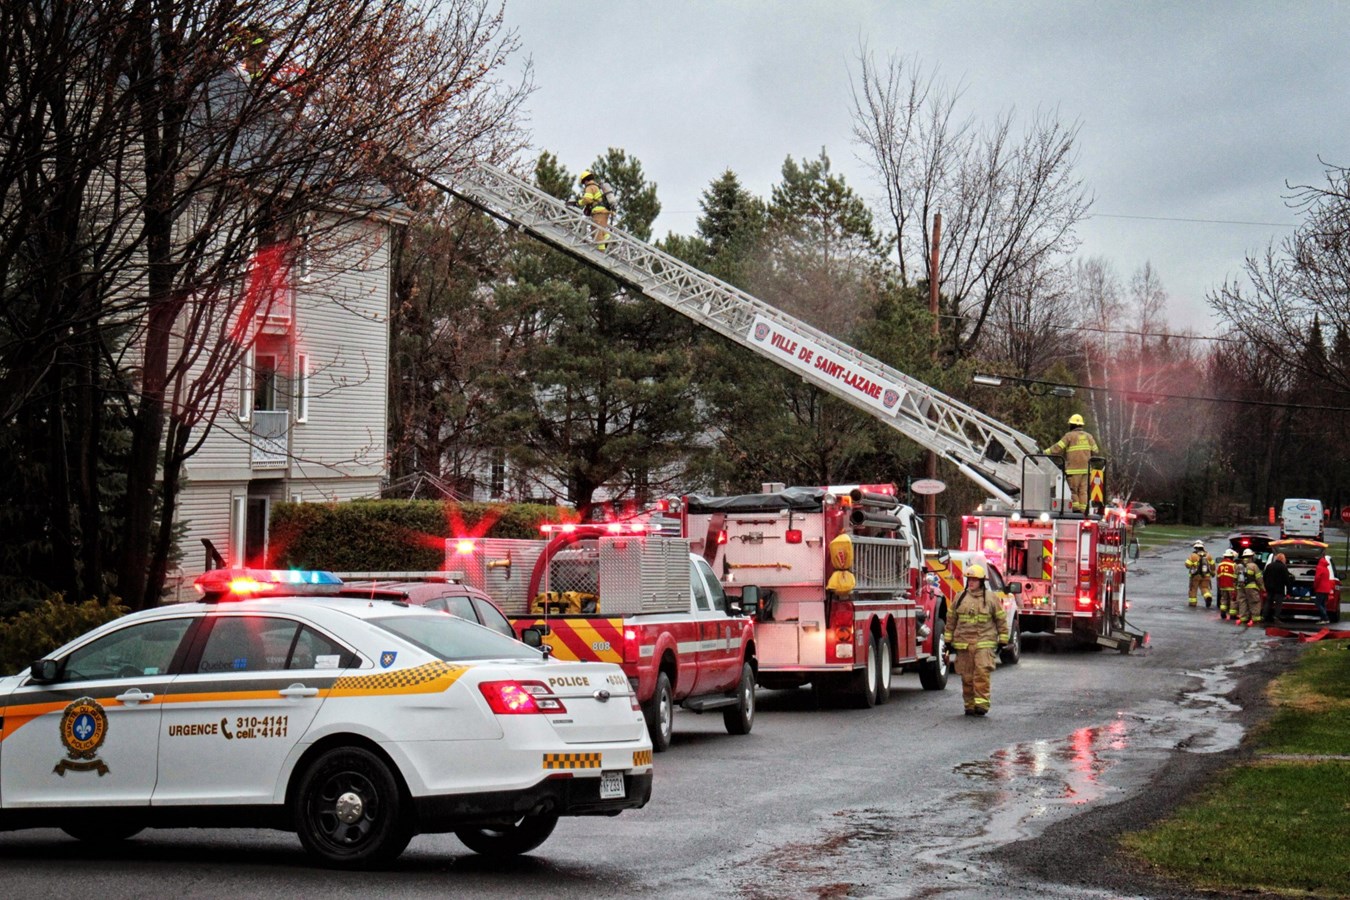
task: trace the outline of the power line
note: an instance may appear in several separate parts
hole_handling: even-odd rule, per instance
[[[1100,213],[1091,213],[1085,218],[1105,218],[1187,223],[1215,224],[1291,228],[1297,227],[1292,223],[1281,223],[1235,220],[1226,220],[1176,217],[1135,215]]]
[[[1045,327],[1057,330],[1133,336],[1143,338],[1165,338],[1179,340],[1210,341],[1232,343],[1244,343],[1243,339],[1238,337],[1198,335],[1167,332],[1120,329],[1111,329],[1097,326],[1045,323]],[[967,317],[944,314],[938,316],[943,319],[964,321]]]
[[[1297,410],[1350,413],[1350,407],[1305,404],[1276,401],[1162,393],[1144,390],[1126,390],[1036,379],[1023,378],[1018,376],[992,375],[987,377],[1025,384],[1032,384],[1120,395],[1141,402],[1152,404],[1164,400],[1183,400],[1224,404],[1246,405]]]

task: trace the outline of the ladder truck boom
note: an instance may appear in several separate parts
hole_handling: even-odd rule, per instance
[[[419,173],[431,185],[614,277],[622,283],[792,371],[811,384],[876,417],[916,443],[951,461],[963,474],[1005,503],[1016,506],[1025,467],[1057,482],[1063,478],[1030,437],[836,339],[826,333],[610,225],[606,251],[597,249],[592,222],[571,206],[497,166],[479,163],[451,183]]]

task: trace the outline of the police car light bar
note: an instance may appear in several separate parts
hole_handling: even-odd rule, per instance
[[[319,570],[268,570],[244,568],[214,569],[203,574],[194,581],[194,587],[206,602],[217,601],[226,596],[245,597],[274,592],[306,592],[339,586],[344,582],[331,572]]]

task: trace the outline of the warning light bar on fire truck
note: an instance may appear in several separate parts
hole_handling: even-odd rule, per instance
[[[550,535],[557,534],[606,535],[629,534],[644,534],[658,531],[660,526],[645,522],[630,521],[630,522],[584,523],[545,523],[540,526],[541,533]]]

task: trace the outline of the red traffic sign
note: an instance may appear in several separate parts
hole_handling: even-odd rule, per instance
[[[1340,517],[1343,522],[1350,523],[1350,506],[1346,506],[1341,509],[1340,513]]]
[[[945,483],[936,479],[920,479],[911,483],[910,488],[914,493],[922,495],[937,494],[943,492],[946,487]]]

